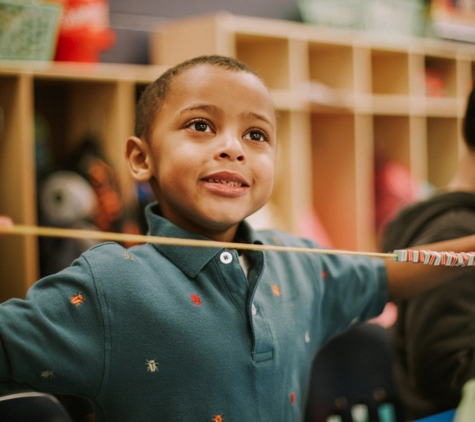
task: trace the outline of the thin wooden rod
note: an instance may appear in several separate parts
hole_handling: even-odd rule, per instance
[[[24,225],[14,225],[10,227],[0,227],[0,233],[7,235],[31,235],[49,237],[74,238],[79,239],[93,239],[105,241],[111,241],[137,243],[145,243],[169,245],[193,247],[224,248],[230,249],[251,250],[286,252],[326,254],[340,254],[384,258],[397,258],[397,254],[391,253],[364,252],[330,249],[305,248],[284,246],[226,242],[181,238],[177,238],[121,233],[109,232],[90,230],[68,229],[52,227],[44,227]]]

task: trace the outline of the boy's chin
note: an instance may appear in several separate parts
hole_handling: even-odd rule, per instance
[[[236,232],[239,225],[245,218],[240,219],[232,219],[207,221],[206,223],[200,224],[197,228],[201,235],[213,239],[219,239],[225,241],[231,241],[234,237],[234,233]]]
[[[211,226],[222,227],[220,228],[232,227],[239,224],[249,216],[255,213],[258,209],[246,207],[240,207],[238,204],[229,206],[227,203],[226,206],[222,207],[219,206],[212,208],[207,209],[205,218],[207,219]]]
[[[216,220],[210,225],[213,227],[219,230],[221,230],[225,231],[236,227],[249,217],[251,215],[255,213],[244,213],[242,214],[236,215],[231,218],[224,218],[220,220]]]

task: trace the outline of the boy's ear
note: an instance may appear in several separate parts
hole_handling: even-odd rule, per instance
[[[153,172],[150,152],[149,151],[149,145],[144,141],[138,137],[132,136],[127,139],[125,152],[130,171],[134,179],[139,182],[145,182],[151,179]]]

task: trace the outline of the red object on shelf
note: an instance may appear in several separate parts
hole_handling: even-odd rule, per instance
[[[414,178],[406,167],[397,161],[389,159],[382,152],[376,151],[375,158],[375,218],[376,228],[379,232],[389,220],[393,218],[400,209],[413,203],[422,198],[422,188],[419,182]]]
[[[425,68],[425,74],[426,94],[429,96],[439,97],[443,97],[447,96],[447,85],[445,80],[446,76],[445,72],[441,69],[433,68]]]
[[[115,34],[109,27],[109,6],[107,0],[55,0],[63,3],[64,9],[59,32],[55,58],[56,61],[99,62],[101,52],[110,48],[114,45],[116,38]]]

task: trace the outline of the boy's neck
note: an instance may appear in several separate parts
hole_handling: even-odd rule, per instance
[[[236,234],[238,230],[239,224],[230,227],[226,229],[220,230],[214,230],[210,228],[205,228],[195,224],[183,219],[177,218],[173,215],[168,215],[166,211],[157,203],[158,213],[163,217],[168,220],[175,225],[183,229],[214,241],[223,242],[235,242]]]
[[[227,230],[223,231],[209,231],[211,230],[203,231],[191,229],[184,227],[184,228],[197,234],[205,237],[211,240],[221,242],[236,242],[237,227],[233,227]]]

